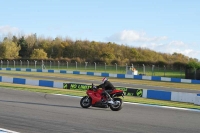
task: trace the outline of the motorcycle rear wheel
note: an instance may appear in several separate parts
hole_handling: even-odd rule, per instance
[[[110,104],[110,109],[113,111],[117,111],[121,110],[123,106],[123,102],[121,98],[113,98],[114,103],[115,102],[118,102],[118,104]]]
[[[86,96],[85,96],[81,99],[80,104],[82,108],[89,108],[92,104],[92,99],[90,97]]]

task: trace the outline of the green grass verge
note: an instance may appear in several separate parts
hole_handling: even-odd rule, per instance
[[[66,89],[51,88],[47,87],[32,86],[28,85],[22,85],[7,83],[0,83],[0,87],[2,88],[11,89],[22,90],[26,91],[37,92],[49,94],[62,94],[66,95],[81,96],[86,96],[85,91],[72,90]],[[163,106],[178,107],[183,108],[196,109],[200,110],[200,106],[192,104],[193,103],[187,103],[177,102],[169,101],[157,100],[149,99],[138,97],[129,96],[125,96],[123,100],[125,101],[123,102],[127,102],[140,103],[145,104],[158,105]]]

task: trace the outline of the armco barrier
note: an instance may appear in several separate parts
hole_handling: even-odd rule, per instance
[[[55,70],[39,69],[22,68],[0,68],[0,70],[14,71],[18,71],[35,72],[43,72],[54,73],[71,74],[78,74],[94,76],[110,77],[121,78],[126,78],[133,79],[144,80],[161,81],[172,82],[183,83],[200,84],[200,80],[183,79],[177,78],[171,78],[155,76],[148,76],[138,75],[122,74],[116,74],[104,73],[88,72],[75,71],[61,70]]]
[[[193,103],[199,105],[200,103],[200,94],[191,93],[175,92],[164,91],[158,90],[140,89],[127,88],[121,87],[117,87],[117,88],[125,90],[125,92],[126,94],[131,93],[132,96],[136,96],[153,99],[162,100],[175,101],[182,102],[186,102]],[[0,76],[0,82],[5,82],[17,84],[31,85],[36,86],[51,87],[55,88],[70,89],[72,86],[72,89],[87,89],[90,85],[74,83],[66,83],[54,81],[44,80],[22,79],[24,78],[13,78],[4,76]]]

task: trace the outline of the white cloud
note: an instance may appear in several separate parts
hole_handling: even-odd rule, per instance
[[[142,47],[145,47],[155,51],[165,53],[169,53],[171,54],[175,52],[178,53],[180,53],[187,56],[194,58],[200,59],[200,49],[197,48],[191,44],[187,44],[181,41],[172,41],[168,43],[163,44],[165,43],[147,43],[142,45]]]
[[[111,36],[106,38],[106,40],[113,42],[125,43],[140,42],[155,42],[163,40],[166,40],[167,38],[166,36],[158,37],[148,37],[145,32],[139,32],[132,30],[122,30],[124,31],[111,35]]]
[[[19,32],[20,30],[16,27],[12,27],[8,25],[4,25],[6,26],[0,26],[0,33],[3,34],[7,34],[11,33],[14,34]]]
[[[150,37],[144,32],[139,32],[132,30],[122,30],[124,31],[111,35],[111,36],[106,38],[107,41],[113,42],[126,44],[130,46],[148,48],[155,51],[163,53],[167,53],[171,54],[175,52],[178,53],[180,53],[186,56],[188,56],[192,58],[196,58],[200,60],[200,49],[196,44],[196,46],[192,44],[187,44],[182,41],[175,41],[177,40],[170,41],[166,39],[169,39],[165,36],[155,37]]]

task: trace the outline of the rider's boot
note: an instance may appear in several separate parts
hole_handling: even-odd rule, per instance
[[[111,95],[106,92],[106,96],[108,100],[107,99],[107,103],[114,104],[112,97],[110,96]]]
[[[115,103],[113,101],[111,97],[109,100],[108,98],[108,103],[113,104]]]

